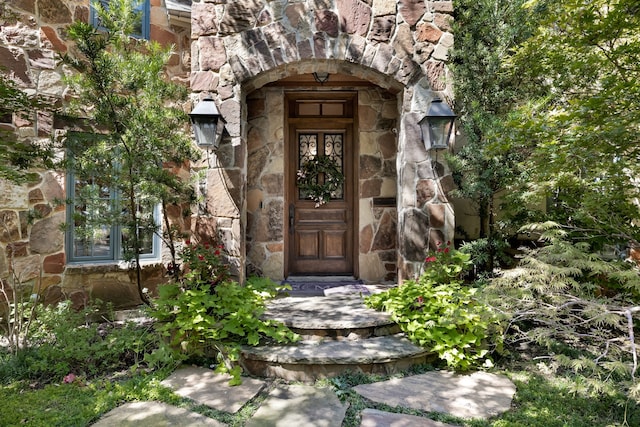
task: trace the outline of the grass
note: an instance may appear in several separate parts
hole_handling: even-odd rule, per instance
[[[621,393],[608,388],[595,395],[587,391],[582,377],[566,371],[550,372],[541,361],[504,361],[496,371],[510,377],[518,388],[510,411],[492,420],[463,420],[445,414],[393,407],[371,401],[352,391],[352,386],[386,380],[388,376],[348,373],[332,379],[317,381],[317,387],[332,387],[340,399],[350,404],[343,423],[343,427],[356,427],[360,425],[360,413],[367,408],[419,416],[456,425],[472,427],[540,426],[549,427],[618,426],[623,427],[640,426],[640,407],[634,402],[626,401]],[[135,401],[159,401],[187,409],[217,420],[231,426],[242,426],[256,411],[271,389],[286,382],[278,380],[270,381],[267,388],[249,402],[235,415],[212,409],[176,395],[159,383],[168,375],[168,370],[149,374],[139,371],[127,373],[117,380],[112,376],[94,378],[88,381],[82,379],[71,384],[57,383],[41,384],[24,380],[11,382],[0,387],[0,398],[3,403],[0,413],[0,426],[82,426],[91,424],[108,411],[126,402]],[[420,366],[393,376],[395,377],[419,374],[434,369],[430,366]],[[9,359],[0,359],[6,364]]]
[[[318,381],[316,385],[320,387],[331,386],[340,398],[350,404],[342,427],[356,427],[360,425],[360,412],[366,408],[420,416],[456,425],[472,427],[511,427],[528,426],[553,427],[616,426],[625,427],[640,426],[640,407],[630,402],[625,402],[621,394],[607,393],[596,396],[581,391],[581,378],[569,373],[549,375],[532,362],[497,371],[508,375],[517,386],[517,392],[510,411],[491,420],[465,420],[442,414],[388,406],[370,401],[351,390],[351,386],[384,380],[388,377],[366,375],[361,373],[344,374],[334,379]],[[235,414],[229,414],[200,405],[178,396],[159,383],[168,373],[159,372],[150,374],[138,373],[117,381],[106,378],[98,378],[88,382],[78,382],[71,384],[51,384],[35,388],[26,381],[19,381],[0,387],[0,399],[3,403],[0,413],[0,426],[85,426],[95,422],[99,417],[117,406],[130,401],[160,401],[197,412],[231,426],[242,426],[255,412],[271,389],[284,381],[272,381],[267,388]],[[402,373],[397,376],[418,374],[433,368],[427,366]]]

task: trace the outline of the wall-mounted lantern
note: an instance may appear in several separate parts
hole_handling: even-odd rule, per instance
[[[456,116],[449,106],[439,98],[434,98],[427,114],[419,123],[422,133],[423,142],[427,150],[440,150],[448,148],[448,144]]]
[[[220,113],[212,97],[207,96],[197,104],[189,115],[194,130],[197,146],[204,148],[210,148],[216,151],[222,138],[222,133],[226,122]]]

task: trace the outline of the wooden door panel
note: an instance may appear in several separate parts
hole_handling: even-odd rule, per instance
[[[317,231],[297,231],[295,234],[295,238],[296,242],[295,246],[297,250],[297,257],[300,259],[317,259],[320,257],[319,232]]]
[[[322,98],[307,102],[303,100],[288,104],[288,144],[286,168],[287,178],[287,201],[289,217],[287,223],[287,242],[288,254],[286,274],[355,274],[354,263],[355,240],[354,212],[356,189],[355,157],[353,119],[355,112],[355,97],[350,95],[340,99],[326,100]],[[297,187],[297,172],[305,162],[312,160],[318,156],[329,156],[341,169],[344,176],[344,182],[341,188],[334,192],[328,202],[319,206]],[[303,118],[311,115],[319,117]]]
[[[347,235],[346,230],[326,230],[322,232],[323,236],[324,248],[323,254],[325,259],[344,259],[347,255],[346,251],[347,247],[347,243],[346,239]]]

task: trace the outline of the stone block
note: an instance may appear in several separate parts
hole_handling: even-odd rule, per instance
[[[421,42],[427,42],[435,44],[439,41],[443,33],[441,30],[434,25],[430,23],[422,23],[417,26],[415,34],[416,41]]]
[[[57,24],[67,24],[72,22],[72,17],[71,12],[63,0],[38,0],[38,10],[40,18],[46,23]]]
[[[61,251],[63,248],[64,237],[63,232],[59,229],[66,219],[64,213],[57,213],[52,216],[35,222],[31,230],[29,238],[30,247],[32,253],[45,254],[49,254]]]
[[[359,245],[359,252],[362,254],[366,254],[370,252],[373,239],[373,228],[371,224],[367,224],[360,232]]]
[[[14,241],[7,244],[6,249],[7,256],[11,258],[26,257],[28,254],[28,246],[29,248],[28,242],[22,241]]]
[[[211,35],[216,34],[218,30],[216,22],[217,17],[216,14],[215,5],[210,3],[193,3],[191,6],[191,34],[192,38],[197,38],[204,35]]]
[[[340,20],[340,30],[348,34],[357,34],[361,36],[366,36],[371,23],[372,11],[369,5],[360,0],[337,0],[336,4]]]
[[[374,16],[378,16],[395,15],[396,11],[397,0],[373,0],[372,9],[373,7]]]
[[[63,273],[65,264],[65,253],[60,253],[52,255],[45,257],[43,264],[43,269],[44,273],[51,274],[59,274]]]
[[[67,52],[68,48],[66,44],[61,40],[57,33],[56,29],[48,26],[44,26],[40,29],[43,36],[43,46],[48,47],[47,41],[55,51],[59,53],[63,53]]]
[[[426,1],[422,0],[399,0],[398,10],[403,19],[411,26],[414,26],[423,16],[427,10],[426,7]]]
[[[454,21],[454,17],[448,14],[438,13],[434,13],[434,24],[441,30],[450,32],[452,29],[452,25]]]
[[[375,179],[371,179],[363,181],[361,185],[360,193],[360,197],[363,198],[378,197],[381,193],[382,179],[377,178]]]
[[[335,13],[330,10],[317,10],[315,13],[315,26],[317,31],[324,32],[331,37],[337,37],[339,32],[339,21],[338,17]]]
[[[56,62],[54,56],[53,51],[50,50],[34,49],[28,51],[28,56],[29,64],[32,68],[53,70],[56,66]]]
[[[0,242],[4,243],[8,243],[14,241],[19,240],[21,235],[20,230],[20,224],[18,215],[15,211],[11,210],[4,210],[0,212]]]
[[[384,403],[393,407],[398,406],[426,411],[442,412],[461,418],[474,418],[486,419],[510,410],[511,401],[516,391],[515,385],[505,376],[482,372],[476,372],[470,375],[457,375],[451,372],[443,371],[432,371],[424,374],[370,384],[355,386],[354,390],[359,394],[376,402]]]
[[[293,28],[299,28],[300,22],[304,20],[304,17],[306,13],[305,8],[303,3],[297,3],[291,4],[289,3],[284,10],[284,15],[287,19]]]
[[[276,281],[284,279],[284,252],[277,252],[271,254],[266,261],[262,266],[264,276]]]
[[[206,71],[210,70],[215,71],[219,71],[222,66],[226,63],[227,59],[226,51],[222,39],[213,36],[203,37],[198,38],[199,56],[200,71]]]
[[[191,73],[190,82],[190,86],[191,90],[196,91],[215,91],[219,83],[218,76],[214,72],[210,71],[199,71]]]
[[[323,33],[315,33],[313,36],[313,40],[314,56],[319,59],[323,58],[327,58],[326,40]]]
[[[364,155],[360,157],[359,165],[360,163],[360,179],[368,179],[377,176],[381,172],[382,166],[382,162],[380,158],[376,156]]]
[[[417,184],[416,188],[417,200],[417,206],[420,207],[424,206],[424,204],[430,201],[435,197],[437,193],[437,189],[435,181],[431,179],[420,179]]]
[[[30,86],[32,82],[28,72],[27,63],[27,59],[22,51],[22,50],[10,47],[6,47],[0,46],[0,64],[9,71],[9,76],[23,86]]]
[[[366,281],[379,281],[384,280],[386,273],[384,266],[377,254],[372,252],[365,254],[361,253],[359,256],[360,278]]]
[[[30,255],[32,256],[21,257],[13,259],[13,270],[17,277],[18,283],[24,284],[29,281],[37,279],[40,275],[40,271],[41,267],[40,262],[40,257],[37,255]]]
[[[394,33],[396,22],[396,15],[390,15],[388,16],[383,16],[377,17],[373,19],[373,24],[368,36],[368,39],[376,42],[387,43],[391,38]]]
[[[6,44],[15,46],[16,47],[31,49],[36,49],[39,47],[38,38],[39,32],[34,22],[30,20],[27,23],[26,20],[22,22],[18,21],[13,25],[3,25],[2,30],[2,34],[6,40]]]
[[[397,136],[393,132],[390,131],[379,134],[377,137],[377,143],[381,153],[384,159],[391,159],[396,157],[397,151]]]
[[[256,20],[255,16],[259,13],[262,6],[261,2],[231,2],[226,5],[220,24],[220,33],[223,35],[234,34],[238,34],[244,31],[251,29],[255,26]]]
[[[381,73],[386,73],[387,69],[391,62],[394,54],[393,49],[390,45],[380,44],[377,48],[375,56],[370,66]]]
[[[5,180],[0,180],[0,206],[5,209],[11,208],[14,209],[29,209],[29,193],[26,187],[18,185],[16,185]]]
[[[385,212],[381,219],[373,241],[371,251],[383,251],[392,249],[396,247],[397,233],[397,226],[395,218],[389,213]]]
[[[284,195],[284,187],[283,183],[284,177],[282,174],[267,174],[262,176],[261,181],[262,187],[267,195]]]
[[[345,60],[349,62],[358,63],[362,61],[367,43],[365,38],[358,35],[354,35],[350,38],[348,46],[345,53]]]

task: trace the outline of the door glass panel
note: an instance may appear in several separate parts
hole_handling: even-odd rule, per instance
[[[344,142],[342,133],[300,133],[298,139],[298,169],[300,169],[309,161],[315,158],[320,153],[331,158],[338,166],[344,176],[344,163],[343,158]],[[341,200],[344,196],[344,182],[341,187],[331,194],[331,200]],[[299,200],[308,199],[309,195],[299,189]],[[316,183],[320,180],[325,180],[321,173],[316,179]]]
[[[331,158],[338,166],[344,177],[343,146],[343,136],[340,132],[336,134],[324,134],[324,151],[325,155]],[[332,199],[342,199],[344,192],[344,182],[336,191],[332,193]]]

